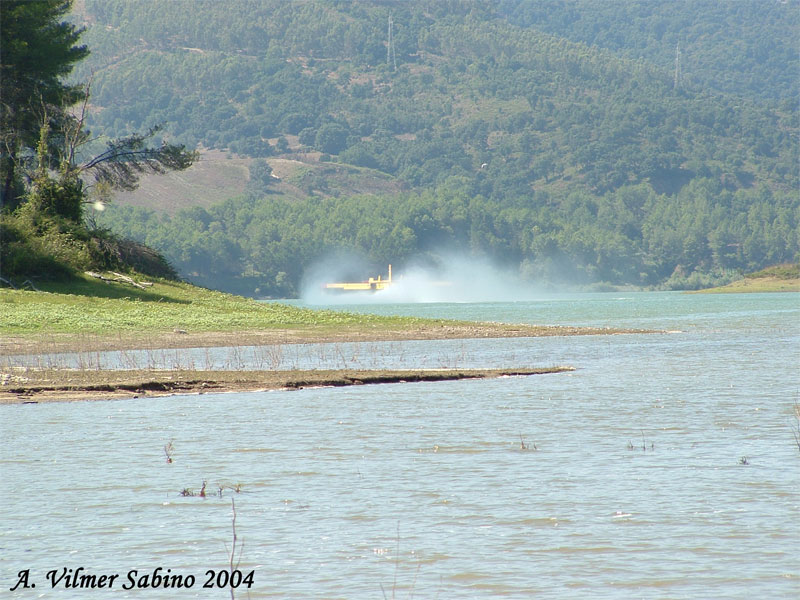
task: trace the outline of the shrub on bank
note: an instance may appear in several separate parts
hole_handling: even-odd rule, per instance
[[[178,275],[161,254],[137,242],[120,238],[106,230],[90,230],[83,224],[36,210],[29,204],[23,204],[15,213],[0,216],[0,276],[11,284],[32,280],[63,280],[86,270],[113,270],[125,272],[134,271],[150,276],[176,280]]]

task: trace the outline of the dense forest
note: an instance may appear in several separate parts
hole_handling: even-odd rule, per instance
[[[247,192],[210,208],[195,207],[168,217],[163,212],[115,205],[98,217],[100,223],[163,251],[181,274],[196,282],[249,294],[290,295],[296,293],[306,267],[337,249],[360,254],[377,267],[391,261],[397,266],[444,248],[489,256],[529,279],[657,286],[699,286],[739,271],[799,258],[798,135],[799,2],[678,2],[569,0],[560,2],[425,0],[402,2],[299,1],[85,0],[72,17],[87,28],[84,38],[92,53],[74,73],[75,81],[92,79],[88,125],[96,135],[118,137],[164,122],[163,136],[191,147],[213,148],[253,159]],[[394,178],[405,191],[371,195],[326,190],[326,165],[336,162]],[[277,187],[269,164],[279,156],[309,163],[305,197],[286,197]]]

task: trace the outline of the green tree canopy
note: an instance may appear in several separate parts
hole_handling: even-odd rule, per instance
[[[0,79],[2,87],[0,114],[2,121],[0,132],[3,153],[0,162],[2,177],[1,204],[15,206],[22,191],[19,169],[22,160],[33,157],[39,138],[41,124],[46,117],[54,124],[61,123],[71,118],[64,110],[82,98],[84,86],[64,84],[63,78],[70,73],[74,65],[89,54],[87,47],[77,45],[83,30],[61,19],[71,10],[72,0],[4,0],[0,5]]]
[[[135,134],[108,142],[105,150],[84,164],[74,168],[78,172],[91,172],[96,181],[106,184],[114,189],[125,190],[136,189],[141,174],[163,174],[169,171],[186,169],[196,161],[199,153],[186,150],[185,146],[163,142],[158,148],[149,147],[146,142],[162,128],[156,125],[145,134]]]
[[[0,5],[2,100],[0,104],[2,119],[0,165],[2,169],[0,202],[4,210],[0,216],[0,259],[4,277],[62,276],[86,268],[127,268],[141,263],[126,250],[130,245],[114,236],[90,227],[84,218],[84,206],[89,201],[84,181],[90,175],[106,194],[113,189],[134,190],[142,174],[186,169],[197,159],[198,153],[182,146],[163,142],[157,147],[148,147],[148,142],[161,128],[152,126],[146,134],[134,134],[107,141],[105,150],[88,160],[78,159],[78,150],[90,142],[89,132],[84,127],[89,94],[89,85],[70,85],[62,82],[77,62],[89,54],[86,46],[76,46],[83,31],[60,19],[71,10],[72,0],[4,1]],[[72,107],[82,98],[83,106],[73,112]]]

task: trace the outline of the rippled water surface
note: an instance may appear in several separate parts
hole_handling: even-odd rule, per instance
[[[250,598],[748,598],[800,597],[800,453],[793,437],[794,405],[800,401],[800,307],[797,294],[702,296],[698,295],[641,293],[572,295],[521,303],[344,306],[349,310],[513,322],[650,328],[674,332],[665,334],[224,349],[196,358],[227,369],[308,366],[576,366],[573,373],[519,378],[237,394],[209,394],[138,400],[1,406],[0,567],[2,595],[15,598],[228,598],[229,591],[202,589],[206,570],[225,568],[232,536],[231,499],[235,499],[237,536],[244,541],[240,569],[255,572]],[[46,571],[82,567],[95,574],[121,574],[113,590],[50,589]],[[128,570],[147,573],[158,567],[198,579],[192,589],[122,590]],[[8,592],[25,568],[37,588]],[[212,495],[183,497],[185,487],[197,493],[205,480]],[[165,462],[164,445],[172,441],[174,463]],[[110,368],[124,359],[106,356]]]

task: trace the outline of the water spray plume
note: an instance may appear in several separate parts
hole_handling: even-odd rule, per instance
[[[433,264],[411,263],[403,269],[395,267],[391,277],[388,271],[379,274],[366,270],[363,261],[355,260],[351,262],[337,260],[334,265],[329,261],[316,265],[308,271],[303,291],[302,298],[306,303],[316,305],[345,304],[462,302],[504,302],[536,299],[542,295],[530,283],[522,281],[518,274],[503,269],[482,258],[460,256],[449,254],[441,257]],[[340,284],[326,288],[332,282]],[[377,284],[369,287],[370,281]],[[390,279],[391,285],[385,285]]]

